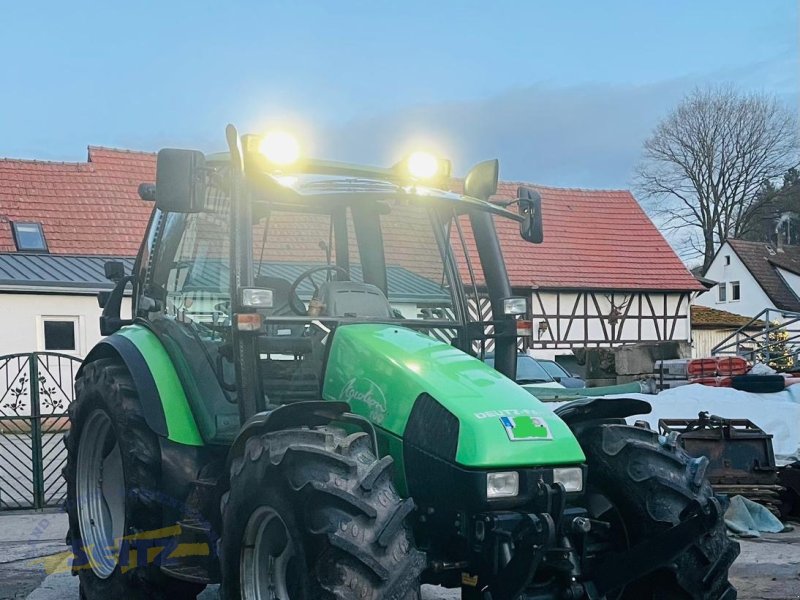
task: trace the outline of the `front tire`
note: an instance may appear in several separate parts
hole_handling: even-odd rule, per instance
[[[677,445],[675,437],[665,437],[646,429],[619,424],[602,424],[589,427],[577,433],[588,462],[589,487],[586,493],[590,506],[603,507],[603,514],[592,514],[593,518],[610,521],[624,532],[623,545],[629,547],[653,537],[680,523],[685,510],[695,503],[703,507],[716,498],[704,474],[708,460],[692,458]],[[728,580],[728,569],[740,551],[738,544],[728,537],[721,510],[716,523],[669,565],[660,565],[657,570],[608,598],[619,597],[629,600],[735,600],[736,591]]]
[[[147,563],[133,553],[120,553],[114,549],[123,537],[156,531],[163,527],[159,492],[161,460],[158,438],[146,425],[133,380],[125,367],[113,359],[102,359],[85,365],[76,381],[76,396],[69,408],[70,429],[65,437],[67,464],[63,473],[67,483],[67,508],[69,523],[67,542],[73,550],[73,574],[79,575],[81,600],[131,599],[186,600],[195,598],[204,586],[171,579],[161,573],[157,564]]]
[[[247,599],[306,600],[340,599],[349,600],[419,600],[419,576],[424,566],[424,555],[414,548],[406,518],[413,508],[411,499],[404,500],[395,492],[390,475],[391,458],[376,459],[371,449],[370,438],[362,432],[348,436],[338,430],[319,428],[281,431],[251,437],[246,444],[244,454],[231,462],[230,488],[221,500],[222,530],[220,557],[222,572],[222,597],[227,600]]]

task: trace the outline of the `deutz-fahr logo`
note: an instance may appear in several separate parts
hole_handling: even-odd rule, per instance
[[[383,422],[386,415],[386,400],[382,391],[378,385],[370,379],[364,378],[352,378],[346,384],[341,393],[341,400],[350,404],[361,404],[367,408],[370,420],[379,423]]]
[[[553,439],[548,426],[541,418],[532,416],[526,416],[505,417],[501,417],[500,420],[510,440],[515,441],[548,440]]]

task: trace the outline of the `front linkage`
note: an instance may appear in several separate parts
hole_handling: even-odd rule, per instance
[[[566,507],[566,491],[561,484],[549,484],[541,482],[539,486],[538,500],[544,511],[534,513],[510,511],[481,513],[473,516],[473,553],[488,570],[464,581],[475,585],[480,600],[538,600],[553,599],[576,600],[600,600],[657,570],[672,565],[677,557],[718,522],[723,512],[719,500],[713,497],[704,507],[696,501],[681,523],[624,551],[592,556],[592,529],[609,529],[609,523],[592,519],[584,508]],[[547,584],[532,586],[534,576],[545,564],[552,573],[560,575]],[[725,554],[719,557],[709,571],[714,572],[727,566],[737,553],[732,546]]]

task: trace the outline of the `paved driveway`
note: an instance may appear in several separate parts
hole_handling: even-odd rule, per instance
[[[66,526],[65,515],[57,513],[16,514],[0,513],[0,599],[57,600],[78,600],[77,578],[63,572],[47,575],[46,564],[50,571],[65,550],[64,537]],[[739,600],[800,600],[800,530],[785,534],[766,535],[757,541],[741,541],[742,552],[732,569],[732,578],[739,591]],[[459,594],[455,591],[426,585],[422,600],[458,600]],[[202,600],[216,600],[216,588],[210,588],[201,596]]]

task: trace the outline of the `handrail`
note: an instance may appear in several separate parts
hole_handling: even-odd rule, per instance
[[[726,337],[710,350],[712,355],[733,355],[747,357],[752,361],[760,361],[768,364],[776,357],[784,358],[791,357],[796,360],[800,353],[800,327],[792,327],[800,322],[800,312],[784,311],[771,308],[765,308],[744,325]],[[780,332],[786,336],[778,340],[774,339],[774,334]]]

